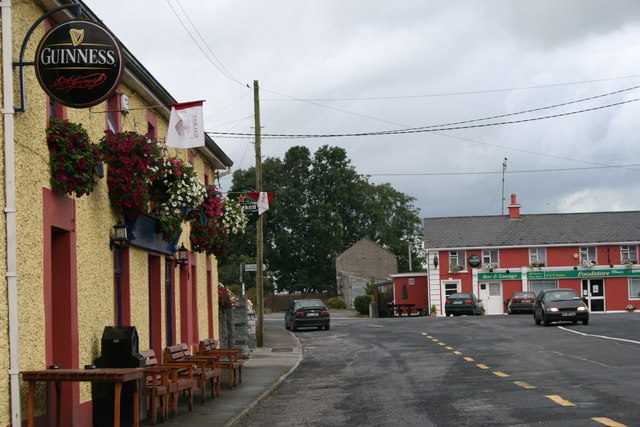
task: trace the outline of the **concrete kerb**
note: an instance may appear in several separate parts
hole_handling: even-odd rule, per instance
[[[278,388],[292,372],[296,370],[300,364],[302,359],[302,352],[300,351],[295,361],[285,373],[281,375],[267,388],[258,396],[243,410],[227,420],[223,425],[223,427],[229,427],[233,426],[246,416],[248,416],[259,403]],[[252,353],[252,357],[256,357],[260,354],[270,354],[274,347],[262,347],[260,348],[256,348]],[[301,345],[299,339],[292,333],[290,333],[294,340],[295,340],[297,349],[301,349]],[[251,359],[246,363],[250,363],[252,359]]]

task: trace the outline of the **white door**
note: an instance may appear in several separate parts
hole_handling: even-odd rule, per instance
[[[481,299],[485,310],[485,314],[503,314],[504,312],[502,294],[502,287],[500,282],[490,282],[488,283],[480,283],[479,299]]]

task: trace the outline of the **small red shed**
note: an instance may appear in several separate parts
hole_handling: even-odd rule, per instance
[[[391,277],[394,283],[394,300],[395,304],[414,304],[411,308],[411,313],[420,313],[427,314],[429,311],[428,303],[429,299],[428,292],[428,272],[410,272],[406,273],[392,274]]]

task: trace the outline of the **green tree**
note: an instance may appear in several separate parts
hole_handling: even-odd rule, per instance
[[[411,242],[413,270],[418,271],[424,263],[424,257],[420,255],[421,223],[413,198],[395,190],[389,184],[375,185],[370,183],[366,177],[358,174],[342,148],[323,146],[312,155],[307,147],[296,146],[288,150],[283,159],[268,158],[262,163],[263,190],[275,192],[274,202],[265,215],[265,261],[269,267],[269,273],[281,291],[318,291],[335,289],[335,257],[362,238],[367,237],[398,255],[400,271],[408,271],[408,249]],[[232,235],[230,253],[252,257],[255,253],[255,224],[251,224],[244,235]],[[255,169],[237,170],[233,176],[233,189],[251,189],[255,187]],[[227,263],[239,264],[238,259],[232,256],[220,259],[221,278],[227,270]]]

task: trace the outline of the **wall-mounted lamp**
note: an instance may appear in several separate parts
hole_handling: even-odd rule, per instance
[[[438,256],[436,255],[434,255],[433,262],[435,268],[439,267],[438,266],[439,260],[438,261]]]
[[[508,268],[506,271],[506,274],[510,274],[510,270]]]
[[[176,263],[179,265],[184,265],[188,264],[188,256],[189,258],[188,249],[183,245],[185,244],[181,244],[181,247],[177,250],[176,255]]]
[[[114,247],[123,248],[128,247],[130,242],[127,233],[127,229],[126,225],[119,220],[117,224],[113,226],[114,232],[113,236],[110,240],[110,249],[113,249]]]
[[[576,265],[575,267],[574,265],[573,270],[577,270],[578,269]]]

